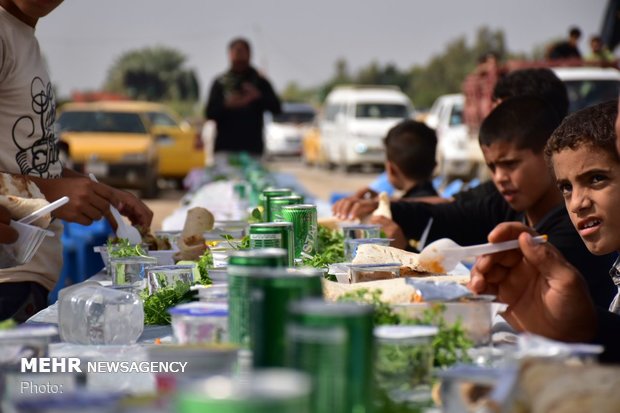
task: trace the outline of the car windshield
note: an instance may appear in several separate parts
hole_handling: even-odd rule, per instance
[[[57,122],[57,127],[60,132],[99,132],[128,133],[145,134],[147,131],[139,115],[135,113],[99,111],[68,111],[61,114]]]
[[[355,110],[355,118],[406,118],[408,115],[407,106],[400,104],[374,103],[365,103],[361,104],[357,104]]]
[[[315,114],[314,112],[284,112],[273,116],[273,121],[279,123],[292,123],[296,124],[303,123],[310,123],[313,121]]]
[[[617,99],[620,89],[620,82],[615,80],[581,80],[579,81],[565,81],[569,100],[569,113],[609,100]]]
[[[172,117],[166,113],[162,112],[147,112],[147,116],[152,125],[159,126],[178,126],[176,120]]]

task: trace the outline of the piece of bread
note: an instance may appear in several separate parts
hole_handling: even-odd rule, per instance
[[[356,254],[352,262],[354,264],[371,264],[394,263],[401,263],[401,275],[403,270],[407,271],[411,274],[419,274],[430,273],[420,266],[418,260],[419,254],[405,251],[397,248],[372,244],[362,244],[358,246]]]
[[[378,197],[378,202],[379,200],[378,206],[372,214],[374,216],[383,216],[391,220],[392,219],[392,215],[390,207],[390,198],[386,192],[381,192]]]
[[[343,295],[360,289],[377,290],[381,290],[381,300],[386,303],[395,304],[402,304],[414,302],[415,296],[418,292],[414,287],[407,285],[405,279],[401,278],[394,278],[394,279],[365,282],[350,284],[341,283],[325,280],[323,280],[323,291],[325,300],[330,301],[337,301]]]
[[[43,207],[49,204],[39,189],[37,185],[25,176],[13,175],[5,173],[0,173],[0,205],[6,208],[10,212],[12,220],[18,220]],[[32,224],[43,228],[47,228],[52,220],[51,214],[47,214],[35,220]]]

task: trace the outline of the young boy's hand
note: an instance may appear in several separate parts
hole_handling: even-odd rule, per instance
[[[391,238],[394,240],[389,244],[393,247],[401,249],[406,249],[408,243],[406,238],[402,230],[398,224],[392,220],[387,218],[383,216],[372,216],[370,219],[370,223],[380,225],[387,238]]]
[[[114,204],[121,214],[129,218],[129,219],[134,226],[140,226],[143,228],[150,228],[153,217],[153,212],[143,202],[130,192],[112,188],[115,192],[115,198],[118,202]]]
[[[15,242],[18,238],[18,234],[16,230],[10,226],[11,216],[9,211],[4,207],[0,206],[0,243],[4,243],[9,244]]]
[[[355,217],[350,217],[352,210],[355,206],[358,201],[363,200],[374,200],[378,196],[377,192],[376,192],[369,188],[362,188],[352,195],[348,197],[338,200],[332,207],[332,211],[335,216],[341,219],[350,219]]]
[[[516,329],[530,332],[563,341],[587,341],[593,338],[596,330],[596,313],[583,278],[575,268],[567,262],[560,252],[549,243],[537,244],[532,243],[531,229],[518,222],[501,223],[488,236],[489,242],[498,242],[518,238],[520,249],[503,252],[480,257],[472,270],[469,288],[476,293],[484,293],[496,295],[498,300],[509,305],[503,316]]]

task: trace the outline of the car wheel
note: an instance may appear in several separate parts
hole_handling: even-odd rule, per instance
[[[141,191],[142,198],[146,199],[150,199],[157,198],[159,191],[157,169],[158,171],[157,164],[148,169],[145,179],[145,184]]]

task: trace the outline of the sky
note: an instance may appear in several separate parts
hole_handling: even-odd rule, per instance
[[[425,64],[435,55],[441,53],[448,42],[464,35],[472,42],[478,28],[482,26],[504,30],[509,51],[531,53],[534,48],[554,39],[565,37],[569,26],[578,25],[584,33],[580,43],[581,52],[587,52],[589,36],[600,31],[608,0],[309,0],[66,0],[60,7],[39,21],[36,31],[59,96],[66,97],[74,90],[97,90],[101,88],[111,65],[126,51],[155,46],[167,46],[180,50],[187,58],[186,67],[194,69],[198,77],[203,98],[215,76],[227,69],[226,47],[230,39],[239,36],[247,37],[253,45],[253,64],[265,72],[279,92],[292,80],[305,87],[318,85],[332,76],[337,58],[345,58],[352,73],[373,61],[383,64],[394,63],[401,69],[407,69],[415,64]]]

